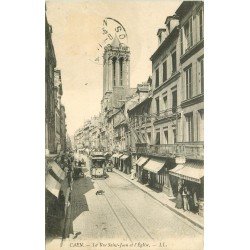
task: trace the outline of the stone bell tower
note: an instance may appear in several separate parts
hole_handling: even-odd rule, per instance
[[[130,84],[130,54],[129,47],[121,43],[116,35],[115,36],[111,44],[107,45],[104,49],[103,60],[103,98],[102,102],[104,111],[121,106],[126,99],[129,94]]]

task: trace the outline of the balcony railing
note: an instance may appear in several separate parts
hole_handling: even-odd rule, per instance
[[[132,119],[130,124],[134,127],[137,128],[138,128],[151,122],[152,119],[151,116],[147,115],[141,115],[140,116],[136,116],[136,117],[133,121]]]
[[[175,117],[180,115],[180,107],[178,106],[175,107],[172,107],[172,108],[161,111],[160,112],[155,114],[155,121],[160,120],[167,118],[177,118]]]
[[[136,152],[139,154],[143,154],[155,156],[168,157],[173,158],[179,156],[183,156],[187,158],[188,159],[192,159],[203,160],[204,156],[204,143],[202,142],[188,142],[184,143],[169,144],[153,145],[138,145],[137,143]]]
[[[202,160],[204,157],[204,143],[202,142],[187,142],[183,143],[177,143],[176,146],[176,154],[178,155],[182,155],[189,159],[198,159]]]

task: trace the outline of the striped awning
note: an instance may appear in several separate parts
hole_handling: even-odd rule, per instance
[[[117,155],[119,154],[116,153],[111,156],[113,158],[117,158]]]
[[[201,183],[201,178],[204,177],[204,167],[202,163],[198,162],[187,163],[178,165],[173,169],[169,171],[170,175],[172,175],[180,178],[186,180],[198,183]]]
[[[48,164],[49,166],[58,177],[62,180],[64,180],[66,176],[65,172],[64,172],[58,164],[54,161],[49,161]]]
[[[158,173],[162,168],[165,164],[166,161],[162,160],[154,159],[150,159],[143,168],[146,170],[154,173]]]
[[[150,158],[145,157],[141,157],[134,163],[141,167],[142,165],[146,163],[149,159]]]
[[[51,193],[57,198],[58,198],[60,189],[61,188],[61,184],[56,180],[49,174],[46,175],[45,185],[47,190]]]

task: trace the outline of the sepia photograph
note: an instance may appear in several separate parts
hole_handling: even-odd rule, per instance
[[[47,0],[45,5],[45,150],[45,250],[70,249],[81,249],[94,250],[105,249],[204,250],[204,71],[204,1],[156,0]]]

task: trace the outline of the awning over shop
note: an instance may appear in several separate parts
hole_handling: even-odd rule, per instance
[[[129,156],[125,154],[119,159],[126,160]]]
[[[55,196],[58,198],[60,189],[61,188],[61,184],[56,180],[49,174],[47,174],[46,177],[45,183],[46,189],[50,192]]]
[[[113,158],[117,158],[117,155],[119,154],[116,153],[111,156]]]
[[[117,158],[119,158],[124,154],[117,154]]]
[[[169,173],[174,176],[190,181],[198,183],[201,183],[201,179],[204,175],[204,167],[202,163],[196,162],[194,163],[186,163],[181,165],[177,165],[174,169],[170,170]]]
[[[45,154],[46,161],[47,160],[49,160],[54,159],[59,156],[57,155],[59,154],[50,154],[49,153]]]
[[[64,180],[66,176],[65,172],[61,169],[59,165],[54,161],[49,161],[48,164],[50,168],[51,166],[51,168],[56,175],[62,180]]]
[[[163,160],[154,159],[150,159],[143,168],[146,170],[151,171],[149,172],[157,173],[161,170],[165,163],[165,161]]]
[[[140,157],[136,162],[137,165],[141,167],[142,165],[146,163],[149,159],[150,158],[144,157]]]

